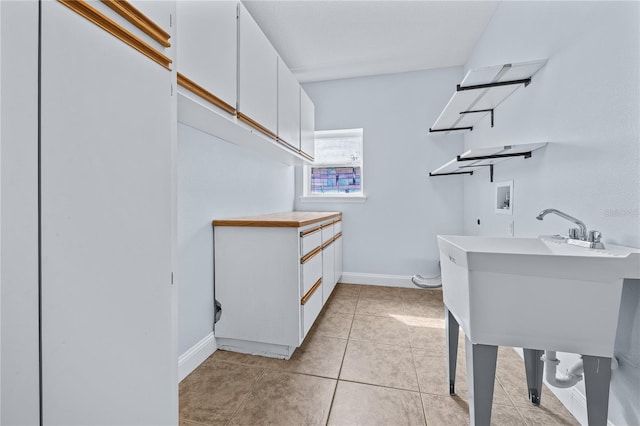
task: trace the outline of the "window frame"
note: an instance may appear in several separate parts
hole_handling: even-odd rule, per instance
[[[360,134],[360,158],[358,164],[333,163],[327,164],[311,163],[303,165],[303,185],[301,201],[306,202],[366,202],[365,190],[364,167],[364,132],[363,128],[352,128],[348,129],[322,130],[314,132],[314,145],[319,136],[334,136]],[[311,193],[311,168],[328,167],[334,168],[345,167],[360,167],[360,192],[352,193]]]

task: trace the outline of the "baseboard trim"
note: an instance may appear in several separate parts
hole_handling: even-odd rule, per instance
[[[343,272],[340,281],[341,283],[370,285],[409,288],[416,288],[411,281],[411,276],[398,275],[376,274],[365,273]]]
[[[178,365],[179,383],[216,351],[217,347],[216,341],[213,332],[206,336],[200,341],[181,355],[178,357]]]

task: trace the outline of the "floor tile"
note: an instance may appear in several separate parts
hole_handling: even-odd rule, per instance
[[[339,379],[415,391],[419,390],[411,352],[408,348],[365,342],[361,342],[350,340],[347,347]]]
[[[348,339],[353,320],[353,315],[345,314],[323,312],[317,319],[311,331],[321,336]]]
[[[524,419],[515,407],[511,406],[507,406],[494,404],[492,407],[491,420],[491,425],[502,426],[526,426],[527,424]]]
[[[362,286],[354,284],[348,284],[338,283],[334,289],[333,294],[336,295],[346,297],[353,297],[357,298],[359,296]]]
[[[422,396],[427,425],[433,426],[469,425],[468,403],[458,395],[450,396],[441,396],[422,394]]]
[[[337,379],[339,374],[348,340],[325,337],[311,332],[305,339],[304,343],[297,349],[289,360],[278,364],[278,367],[285,371],[301,373]]]
[[[336,384],[335,380],[299,374],[276,371],[269,371],[264,374],[234,415],[229,424],[234,425],[315,425],[325,424],[328,418],[330,407]]]
[[[407,325],[403,322],[397,319],[389,317],[363,316],[355,315],[349,339],[353,340],[362,341],[407,347],[410,347],[409,333]]]
[[[337,294],[333,294],[327,301],[322,309],[322,313],[327,315],[338,314],[343,314],[354,315],[358,298],[354,297],[348,297]]]
[[[440,396],[436,395],[422,394],[427,424],[431,426],[469,425],[469,413],[468,402],[458,395],[448,396]],[[491,426],[525,426],[526,422],[515,407],[512,406],[492,405]]]
[[[521,408],[517,408],[526,421],[528,425],[534,426],[565,425],[577,426],[580,424],[571,414],[560,414],[555,410],[547,409],[541,406],[542,407]]]
[[[404,314],[404,305],[401,299],[386,299],[364,298],[363,299],[362,294],[357,303],[357,306],[355,311],[356,315],[384,316],[386,317]]]
[[[446,353],[446,343],[445,328],[437,328],[417,326],[410,326],[409,331],[411,347],[417,349],[422,349],[426,351],[431,355],[444,357]],[[464,349],[459,346],[459,351]]]
[[[444,396],[449,396],[449,389],[446,359],[441,356],[429,356],[427,351],[420,350],[413,350],[414,361],[419,384],[420,392]],[[467,382],[466,378],[464,357],[458,357],[455,388],[456,394],[460,396],[463,400],[467,401]]]
[[[286,360],[267,357],[234,352],[218,349],[213,353],[212,358],[217,360],[231,363],[255,366],[267,369],[282,369],[281,365],[287,362]]]
[[[426,318],[440,319],[444,320],[444,306],[439,302],[434,302],[418,298],[418,299],[404,301],[403,310],[404,314],[414,316]]]
[[[366,286],[349,284],[338,284],[301,347],[296,350],[290,360],[284,360],[218,350],[180,384],[180,426],[210,426],[216,424],[296,424],[406,424],[450,425],[468,424],[467,384],[464,334],[460,331],[457,364],[456,395],[451,396],[447,379],[445,325],[441,290]],[[513,348],[499,347],[492,411],[492,425],[575,425],[579,424],[547,387],[543,386],[541,407],[534,406],[529,402],[523,360]]]
[[[362,286],[360,293],[360,299],[367,298],[365,299],[387,300],[394,300],[401,301],[400,289],[397,287],[375,286]]]
[[[179,421],[178,425],[181,426],[212,426],[205,423],[200,423],[182,419],[179,419]]]
[[[430,289],[408,288],[400,288],[399,291],[400,296],[404,301],[419,300],[435,303],[442,305],[443,303],[442,289]]]
[[[215,360],[210,357],[179,384],[179,417],[183,420],[206,424],[218,424],[227,422],[232,415],[249,393],[254,385],[264,372],[261,368],[223,362]]]
[[[392,425],[426,425],[420,395],[416,392],[342,381],[338,381],[328,425],[379,425],[383,426]]]

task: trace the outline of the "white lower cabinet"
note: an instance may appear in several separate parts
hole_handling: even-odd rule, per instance
[[[325,275],[325,253],[322,247],[323,225],[331,225],[342,216],[339,212],[289,212],[245,218],[213,220],[215,253],[214,266],[215,296],[222,306],[222,315],[214,330],[218,348],[239,352],[288,359],[306,336],[326,301],[324,287],[326,282],[332,289],[335,284],[333,270],[330,276]]]

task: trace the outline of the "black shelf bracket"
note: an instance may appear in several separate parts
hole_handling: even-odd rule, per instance
[[[429,132],[431,133],[438,132],[459,131],[466,130],[472,131],[473,129],[472,125],[471,127],[465,127],[451,128],[439,129],[435,129],[429,128]]]
[[[526,88],[531,82],[531,77],[523,79],[496,82],[481,84],[466,86],[456,85],[456,91],[462,91],[483,89],[487,88],[504,86],[511,85],[516,85],[523,84]]]
[[[491,114],[491,126],[493,129],[494,125],[494,109],[492,108],[490,109],[486,109],[472,110],[462,111],[458,114],[466,114],[477,113],[490,112]]]
[[[530,158],[532,154],[530,150],[526,152],[514,153],[496,154],[483,156],[467,157],[461,157],[459,154],[456,158],[457,162],[471,161],[484,160],[502,158],[513,157],[517,157],[521,156],[526,159],[526,158]]]
[[[473,167],[489,167],[490,173],[490,182],[492,182],[493,184],[494,178],[493,180],[494,173],[494,169],[493,164],[484,164],[482,165],[460,166],[460,168]]]
[[[466,174],[473,175],[473,171],[467,171],[463,172],[459,172],[441,173],[431,173],[430,171],[429,176],[432,177],[440,176],[459,175]]]
[[[531,151],[526,151],[528,152],[514,153],[496,154],[484,156],[466,157],[462,158],[459,154],[456,158],[457,162],[476,161],[483,160],[487,160],[500,158],[517,157],[530,158],[532,154]],[[460,168],[471,167],[489,167],[490,171],[490,182],[495,181],[493,180],[494,172],[493,163],[489,164],[485,164],[464,166],[460,166]]]

